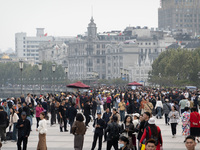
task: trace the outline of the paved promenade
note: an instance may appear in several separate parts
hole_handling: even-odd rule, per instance
[[[55,127],[50,127],[49,121],[48,120],[48,125],[47,142],[48,150],[73,150],[73,142],[74,138],[73,135],[69,134],[69,132],[59,132],[59,124],[53,126]],[[179,124],[177,128],[177,134],[176,138],[172,138],[170,125],[169,127],[164,124],[164,119],[156,119],[156,125],[157,125],[161,128],[164,144],[163,150],[185,150],[185,146],[183,142],[184,138],[181,134],[181,125]],[[28,150],[36,150],[38,139],[38,132],[36,132],[36,121],[34,117],[33,130],[29,136],[28,145]],[[87,131],[84,142],[84,150],[90,150],[92,145],[93,137],[92,127],[92,123],[91,121],[90,126],[90,127]],[[16,150],[17,148],[16,143],[9,141],[8,140],[7,144],[3,144],[2,150]],[[106,143],[103,143],[103,147],[102,150],[106,150]],[[198,144],[196,150],[200,150],[200,144]]]

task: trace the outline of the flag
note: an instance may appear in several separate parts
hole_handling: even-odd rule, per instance
[[[45,33],[44,36],[47,36],[47,33]]]

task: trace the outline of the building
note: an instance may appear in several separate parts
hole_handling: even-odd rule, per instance
[[[158,23],[159,29],[185,29],[194,36],[199,35],[200,35],[200,1],[198,0],[161,0],[161,8],[158,9]]]
[[[51,36],[47,36],[47,34],[44,34],[44,28],[37,28],[37,31],[36,36],[27,36],[27,34],[23,32],[15,34],[15,48],[18,58],[21,59],[28,61],[32,61],[35,65],[36,64],[39,62],[39,44],[45,42],[52,41],[55,39]]]

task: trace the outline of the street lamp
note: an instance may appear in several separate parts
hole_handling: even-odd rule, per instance
[[[56,65],[54,64],[52,64],[52,70],[53,74],[54,74],[56,69]],[[52,88],[53,86],[53,92],[55,95],[55,89],[53,85],[54,85],[54,78],[52,76],[53,81],[52,84],[53,82]],[[53,75],[53,76],[54,76],[54,75]]]
[[[121,80],[123,76],[123,68],[120,68]]]
[[[64,69],[66,74],[66,78],[68,79],[68,67],[65,67]]]
[[[42,68],[42,63],[40,63],[42,62],[38,63],[38,67],[40,74],[40,94],[42,94],[41,91],[41,85],[42,73],[41,74]]]
[[[21,96],[22,94],[22,73],[24,64],[22,59],[21,61],[20,59],[19,63],[19,67],[21,71]]]

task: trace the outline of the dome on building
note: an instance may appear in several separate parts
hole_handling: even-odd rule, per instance
[[[6,54],[4,54],[1,58],[1,59],[6,60],[10,60],[10,57]]]

